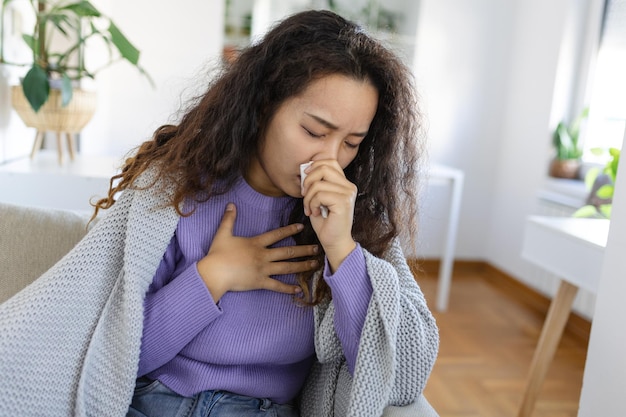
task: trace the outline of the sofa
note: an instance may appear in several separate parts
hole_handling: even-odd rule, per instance
[[[20,206],[0,202],[0,304],[37,278],[65,255],[85,235],[95,222],[88,223],[92,213],[43,208]],[[407,407],[388,407],[382,417],[437,417],[439,416],[422,395],[415,403]]]
[[[76,212],[63,210],[20,206],[0,202],[0,304],[37,278],[59,260],[87,233],[90,213],[86,212]]]

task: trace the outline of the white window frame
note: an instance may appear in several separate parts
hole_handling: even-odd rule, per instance
[[[605,10],[606,0],[569,0],[568,11],[561,48],[556,78],[551,124],[553,128],[561,121],[572,122],[588,106],[593,88],[593,83],[600,44]],[[581,142],[585,142],[585,131],[584,128],[581,132]],[[586,167],[580,172],[583,179]],[[597,165],[597,163],[587,163],[583,165]]]
[[[595,146],[608,147],[608,146],[621,147],[625,127],[623,122],[624,116],[623,102],[626,98],[624,94],[623,74],[619,76],[619,86],[608,84],[602,85],[602,81],[606,75],[598,72],[598,76],[594,77],[597,86],[592,85],[593,79],[590,78],[587,100],[590,104],[588,131],[586,137],[585,152],[583,156],[583,161],[589,163],[598,163],[605,164],[609,157],[607,152],[599,157],[592,154],[590,150]],[[603,52],[601,43],[605,40],[598,40],[599,53],[592,60],[594,68],[598,68],[599,62],[607,63],[606,58],[614,59],[619,56],[617,67],[606,67],[613,69],[613,77],[617,73],[616,68],[623,69],[625,63],[621,54],[623,50],[622,40],[626,30],[623,25],[626,25],[626,21],[621,21],[626,15],[624,15],[626,0],[606,0],[607,8],[609,1],[613,2],[611,10],[605,10],[603,14],[604,25],[612,25],[601,29],[604,37],[608,32],[613,38],[607,40],[607,48],[616,47],[615,41],[619,42],[620,55],[605,55],[609,52]],[[601,108],[607,106],[594,101],[599,98],[611,100],[611,106],[615,105],[619,107],[609,107],[610,114],[602,113]],[[620,122],[608,124],[605,118],[615,116],[615,110],[619,110],[619,118]],[[610,97],[600,96],[593,97],[592,93],[598,94],[604,86],[604,94],[607,94],[606,86],[611,85]],[[613,141],[599,141],[595,136],[591,138],[591,134],[600,136],[605,135]],[[619,94],[614,94],[617,90]]]

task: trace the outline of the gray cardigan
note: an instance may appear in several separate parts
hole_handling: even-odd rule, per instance
[[[31,416],[44,414],[48,416],[125,416],[132,396],[137,369],[143,321],[143,298],[180,218],[172,207],[167,205],[168,193],[151,188],[146,190],[126,190],[97,224],[66,256],[34,282],[0,306],[0,415]],[[436,324],[397,244],[395,243],[383,260],[364,251],[374,291],[363,330],[354,376],[349,374],[333,324],[334,309],[331,301],[315,307],[316,343],[317,360],[310,374],[302,394],[301,411],[303,417],[350,416],[373,416],[392,415],[437,416],[421,394],[437,355],[438,339]]]

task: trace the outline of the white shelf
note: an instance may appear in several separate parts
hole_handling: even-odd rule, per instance
[[[91,211],[90,198],[106,196],[110,178],[118,172],[123,159],[112,157],[77,155],[74,161],[66,160],[62,166],[58,164],[56,151],[40,151],[33,160],[26,157],[0,165],[0,201],[21,205],[84,211]]]

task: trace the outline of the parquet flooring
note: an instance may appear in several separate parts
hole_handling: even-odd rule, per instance
[[[424,394],[442,417],[516,417],[523,392],[527,373],[545,316],[529,307],[508,292],[499,289],[479,271],[455,271],[451,291],[448,311],[441,313],[434,311],[437,281],[436,274],[423,272],[417,273],[417,279],[435,315],[440,331],[440,351]],[[576,417],[580,395],[588,341],[566,330],[544,383],[535,407],[533,417]]]

